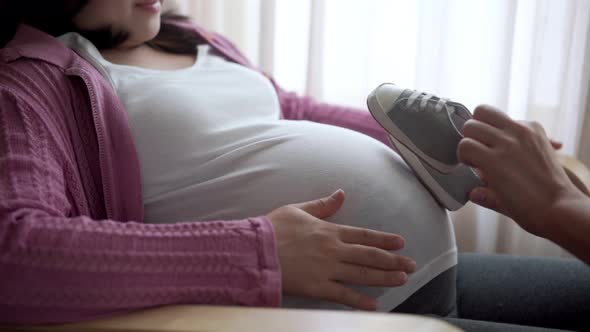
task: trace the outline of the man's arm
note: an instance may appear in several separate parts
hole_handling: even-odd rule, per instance
[[[545,222],[548,226],[547,230],[543,236],[559,245],[590,265],[590,198],[580,195],[580,196],[563,201],[553,208],[550,214]]]
[[[459,160],[479,170],[486,183],[484,187],[475,188],[470,194],[470,199],[477,204],[494,210],[511,218],[527,231],[555,242],[590,265],[590,199],[576,187],[567,175],[557,157],[551,142],[547,137],[543,128],[536,123],[514,121],[504,113],[489,106],[480,106],[475,110],[473,119],[466,122],[463,129],[465,137],[460,143],[458,149]]]

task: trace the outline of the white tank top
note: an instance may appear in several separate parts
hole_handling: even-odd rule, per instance
[[[212,54],[208,45],[199,45],[196,63],[189,68],[165,71],[113,64],[105,60],[91,43],[77,34],[68,34],[59,38],[89,61],[112,82],[127,112],[141,165],[145,219],[149,223],[169,223],[194,220],[229,220],[264,215],[281,206],[321,198],[342,187],[347,195],[344,206],[328,221],[400,234],[406,239],[406,246],[400,253],[417,260],[417,270],[403,287],[379,288],[359,287],[363,292],[379,297],[379,308],[382,312],[391,310],[436,276],[456,264],[457,252],[452,225],[445,211],[441,209],[399,157],[388,147],[371,137],[343,128],[305,121],[280,120],[280,107],[277,95],[270,81],[257,72]],[[336,304],[285,296],[283,305],[289,307],[320,308],[343,308]]]

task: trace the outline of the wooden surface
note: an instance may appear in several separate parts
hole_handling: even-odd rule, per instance
[[[12,331],[40,331],[69,332],[75,331],[96,332],[112,332],[116,331],[135,332],[276,332],[391,332],[397,331],[410,332],[416,331],[433,332],[457,332],[462,331],[445,322],[421,316],[343,311],[298,310],[282,309],[263,309],[239,307],[181,306],[171,306],[139,312],[119,317],[79,324],[21,329],[5,329]]]

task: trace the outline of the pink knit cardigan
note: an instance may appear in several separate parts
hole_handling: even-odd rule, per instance
[[[0,51],[0,324],[30,324],[76,322],[150,307],[174,304],[213,304],[259,306],[281,306],[281,275],[272,226],[265,216],[254,216],[243,220],[199,221],[191,220],[175,224],[144,224],[140,168],[126,113],[111,87],[92,66],[51,36],[26,25],[21,25],[14,39]],[[321,103],[286,92],[275,84],[284,119],[308,120],[352,129],[366,134],[387,144],[384,132],[368,113]],[[250,67],[250,63],[227,39],[190,24],[185,24],[201,42],[207,43],[229,60]]]

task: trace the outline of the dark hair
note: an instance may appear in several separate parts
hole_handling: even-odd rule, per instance
[[[68,32],[77,32],[89,40],[99,49],[106,49],[113,48],[123,43],[128,37],[128,32],[116,30],[111,26],[106,26],[93,30],[83,30],[76,27],[73,23],[73,17],[87,5],[88,0],[19,0],[16,4],[17,8],[10,10],[5,10],[0,19],[5,26],[0,29],[0,48],[13,38],[19,23],[25,23],[56,37]],[[195,54],[198,41],[195,35],[189,31],[178,26],[174,22],[189,21],[188,17],[171,13],[163,13],[160,31],[155,38],[147,42],[150,47],[174,54]]]

